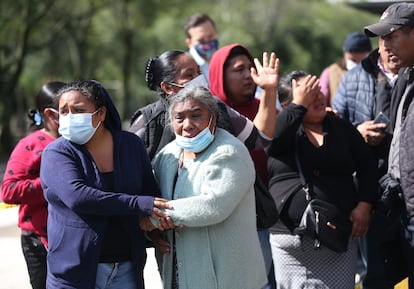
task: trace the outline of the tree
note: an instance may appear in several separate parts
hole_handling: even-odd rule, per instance
[[[197,0],[190,1],[172,0],[167,2],[160,0],[17,0],[1,0],[0,8],[0,155],[8,154],[16,141],[24,133],[25,113],[33,103],[33,97],[44,82],[51,80],[70,81],[78,78],[95,79],[102,82],[112,95],[123,119],[128,119],[136,109],[159,97],[146,87],[144,71],[147,60],[167,50],[176,49],[187,50],[184,40],[183,26],[190,15],[196,12],[206,12],[216,21],[221,45],[237,42],[246,46],[254,56],[260,58],[263,51],[275,51],[281,60],[281,73],[294,69],[303,69],[318,75],[323,67],[335,60],[341,53],[343,39],[348,32],[361,29],[365,24],[377,21],[377,17],[349,7],[342,3],[333,3],[322,0],[257,0],[253,2],[246,0],[215,0],[208,2]]]

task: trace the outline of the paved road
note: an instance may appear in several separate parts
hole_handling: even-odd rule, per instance
[[[0,289],[31,289],[25,262],[21,251],[19,235],[19,231],[16,224],[17,222],[17,207],[13,208],[5,209],[0,209],[0,285]],[[151,289],[161,289],[162,287],[154,255],[153,249],[148,249],[147,251],[148,257],[146,266],[144,270],[144,275],[146,288]]]

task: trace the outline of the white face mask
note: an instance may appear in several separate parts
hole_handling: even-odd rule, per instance
[[[346,66],[347,70],[350,70],[358,65],[357,63],[352,60],[348,59],[346,61]]]
[[[61,115],[59,119],[59,134],[66,139],[75,143],[82,145],[88,142],[92,138],[99,126],[101,122],[99,122],[96,128],[93,127],[92,120],[92,116],[99,111],[99,109],[93,113],[83,113],[73,114],[69,113],[65,115]]]

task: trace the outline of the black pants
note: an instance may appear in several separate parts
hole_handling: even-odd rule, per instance
[[[414,248],[412,242],[411,242],[404,240],[403,246],[403,250],[406,261],[408,272],[409,289],[414,289]]]
[[[387,237],[387,233],[388,233],[386,229],[388,220],[381,211],[374,211],[371,216],[371,220],[368,231],[367,236],[363,237],[366,241],[366,256],[363,256],[366,258],[368,267],[367,269],[367,273],[364,279],[363,284],[363,289],[391,289],[394,287],[386,281],[386,274],[383,259],[381,256],[381,245]]]
[[[39,236],[35,234],[32,234],[27,236],[21,235],[21,244],[23,252],[26,262],[28,270],[31,285],[33,289],[46,289],[47,262],[46,260],[47,252]]]

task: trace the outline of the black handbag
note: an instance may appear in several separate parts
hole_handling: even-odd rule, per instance
[[[256,178],[254,186],[255,193],[256,211],[256,218],[257,230],[264,230],[269,228],[274,225],[277,221],[279,217],[279,213],[277,209],[274,201],[266,185],[257,173]]]
[[[307,235],[315,239],[314,248],[319,249],[322,245],[336,252],[341,253],[347,251],[350,236],[352,229],[352,222],[334,205],[328,202],[313,197],[313,193],[305,179],[300,163],[298,151],[296,145],[296,162],[304,193],[305,191],[305,197],[308,202],[299,225],[294,231],[295,234],[302,235]]]
[[[311,199],[309,202],[302,217],[302,220],[296,232],[299,234],[306,234],[315,239],[315,243],[314,245],[315,249],[320,249],[321,244],[334,251],[339,253],[347,251],[348,243],[352,228],[352,224],[348,219],[343,217],[343,215],[335,206],[328,202],[317,199]]]

